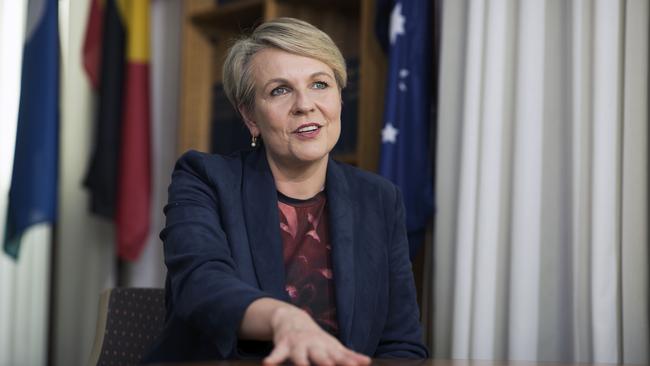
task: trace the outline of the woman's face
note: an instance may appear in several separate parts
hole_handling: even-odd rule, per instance
[[[276,49],[270,48],[258,52],[251,60],[252,73],[255,85],[255,96],[254,107],[249,111],[239,108],[252,135],[262,137],[269,159],[281,165],[296,166],[325,160],[340,136],[341,98],[332,69],[324,63],[318,60],[289,53]]]

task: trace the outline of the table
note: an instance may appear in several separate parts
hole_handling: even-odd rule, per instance
[[[427,359],[425,360],[373,360],[372,365],[379,366],[597,366],[613,366],[613,364],[595,364],[597,363],[581,364],[542,362],[518,361],[494,361],[472,360],[443,360]],[[236,361],[221,361],[194,363],[170,363],[160,364],[160,366],[252,366],[262,365],[261,361],[248,361],[238,360]],[[632,365],[615,364],[618,366],[634,366]]]

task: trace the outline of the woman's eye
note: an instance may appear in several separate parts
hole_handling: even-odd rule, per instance
[[[326,82],[320,81],[318,81],[314,83],[313,86],[315,89],[325,89],[329,86]]]
[[[277,96],[285,94],[289,91],[288,88],[284,87],[277,87],[272,90],[270,94],[272,95],[270,96]]]

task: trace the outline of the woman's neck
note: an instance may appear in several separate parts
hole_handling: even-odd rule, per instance
[[[328,160],[327,156],[318,161],[299,165],[289,164],[282,164],[272,158],[267,153],[267,158],[275,183],[277,190],[286,196],[299,199],[307,199],[312,197],[324,189]]]

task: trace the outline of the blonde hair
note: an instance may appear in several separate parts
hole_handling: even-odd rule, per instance
[[[239,105],[248,109],[252,108],[255,98],[254,82],[251,67],[251,59],[257,52],[269,48],[274,48],[298,55],[312,58],[323,62],[333,70],[337,85],[340,91],[347,85],[347,75],[345,61],[339,49],[328,35],[314,26],[304,21],[293,18],[283,17],[266,22],[257,27],[250,36],[245,36],[237,40],[229,50],[223,65],[223,85],[226,96],[239,113]]]

